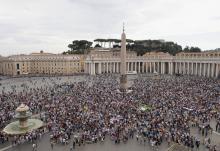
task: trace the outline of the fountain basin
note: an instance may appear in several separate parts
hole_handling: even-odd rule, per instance
[[[25,127],[21,127],[19,121],[16,121],[9,124],[3,129],[3,132],[10,135],[19,135],[27,133],[39,128],[43,126],[43,122],[41,120],[35,119],[28,119],[27,122],[27,126]]]

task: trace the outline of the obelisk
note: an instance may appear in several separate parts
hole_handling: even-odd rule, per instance
[[[124,24],[123,27],[123,32],[121,36],[121,52],[120,56],[121,60],[121,66],[120,75],[121,73],[120,82],[120,91],[122,92],[126,92],[127,88],[127,80],[126,65],[126,37],[124,28]]]

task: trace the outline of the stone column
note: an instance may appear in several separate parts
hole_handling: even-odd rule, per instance
[[[118,67],[117,65],[118,71],[119,74],[120,72],[120,62],[118,62]]]
[[[134,63],[135,67],[135,71],[137,72],[137,62]]]
[[[90,74],[89,73],[89,63],[86,63],[86,73]]]
[[[207,77],[210,77],[210,63],[208,63],[207,66],[208,66],[207,69],[208,70],[207,73]]]
[[[185,64],[185,74],[188,75],[189,63],[187,61]]]
[[[171,68],[170,72],[171,70],[170,74],[173,75],[174,71],[173,73],[174,69],[173,62],[170,63]]]
[[[131,71],[134,71],[133,66],[134,62],[131,62]]]
[[[191,66],[191,75],[194,75],[194,63],[192,61]]]
[[[192,68],[193,70],[193,63],[191,63],[193,62],[189,63],[189,67],[190,71],[189,69],[189,74],[192,75],[193,73]]]
[[[153,72],[157,71],[156,70],[156,63],[154,61],[153,65],[154,67],[152,68],[154,68]]]
[[[166,71],[164,70],[166,70],[165,67],[165,62],[162,63],[163,67],[163,73],[164,75]]]
[[[101,72],[102,75],[103,69],[102,62],[100,62]]]
[[[170,65],[171,67],[170,62],[168,62],[168,69],[166,70],[168,70],[167,74],[168,74],[172,73],[170,71]],[[165,63],[166,65],[166,62]]]
[[[91,63],[88,63],[88,72],[91,76]]]
[[[93,75],[97,74],[96,73],[96,67],[94,62],[93,64]]]
[[[181,70],[182,74],[185,74],[185,69],[186,67],[185,62],[182,62],[181,65]]]
[[[213,62],[211,65],[211,70],[212,68],[211,73],[211,77],[214,78],[214,70],[215,64]]]
[[[144,62],[142,62],[142,73],[144,73]]]
[[[138,62],[138,68],[140,74],[141,65],[140,67],[140,62]]]
[[[84,73],[87,73],[87,63],[85,63],[84,66]]]
[[[101,68],[101,63],[98,63],[98,74],[101,74],[102,73]]]
[[[110,73],[113,73],[113,62],[111,62],[110,65]]]
[[[84,65],[84,73],[87,73],[86,70],[87,72],[86,68],[87,64],[86,66],[86,62]],[[49,72],[49,71],[48,70],[48,72]]]
[[[108,62],[107,63],[107,71],[105,72],[109,73],[109,69]]]
[[[202,76],[202,63],[200,63],[199,68],[199,76]]]
[[[102,69],[102,73],[105,73],[105,63],[102,63],[101,65]]]
[[[201,63],[201,76],[204,76],[204,63]]]
[[[113,62],[113,73],[115,73],[115,62]]]
[[[185,74],[185,62],[183,62],[183,74]]]
[[[171,74],[171,62],[168,62],[168,74]]]
[[[206,63],[204,63],[203,66],[203,76],[206,76],[206,71],[207,71],[206,67]]]
[[[168,74],[171,74],[171,64],[172,63],[168,62]]]
[[[150,63],[150,73],[152,73],[152,69],[151,62]]]
[[[174,73],[177,74],[178,73],[177,70],[177,62],[175,62],[175,69]]]
[[[95,64],[93,63],[91,63],[91,75],[95,75]]]
[[[148,72],[148,63],[146,61],[145,66],[145,70],[147,74]]]
[[[196,61],[196,68],[195,75],[198,75],[198,63]]]
[[[220,65],[216,64],[215,73],[215,77],[218,78],[219,70],[219,66]]]

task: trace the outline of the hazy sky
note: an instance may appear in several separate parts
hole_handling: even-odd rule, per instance
[[[71,41],[78,39],[84,39],[93,40],[96,38],[119,38],[122,31],[122,23],[125,22],[127,38],[132,39],[164,39],[167,41],[174,41],[183,46],[197,46],[203,49],[212,49],[220,47],[220,0],[0,0],[0,55],[4,55],[36,52],[42,50],[49,52],[60,53],[68,49],[67,46]]]

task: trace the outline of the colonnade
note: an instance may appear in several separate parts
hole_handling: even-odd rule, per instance
[[[173,74],[194,75],[200,76],[211,77],[218,77],[220,73],[220,63],[212,62],[196,62],[182,61],[176,60],[178,61],[127,61],[126,66],[128,73],[129,71],[133,72],[134,71],[138,73],[153,73],[168,74],[172,75]],[[85,63],[85,72],[92,75],[107,73],[120,73],[120,61],[89,61]]]

